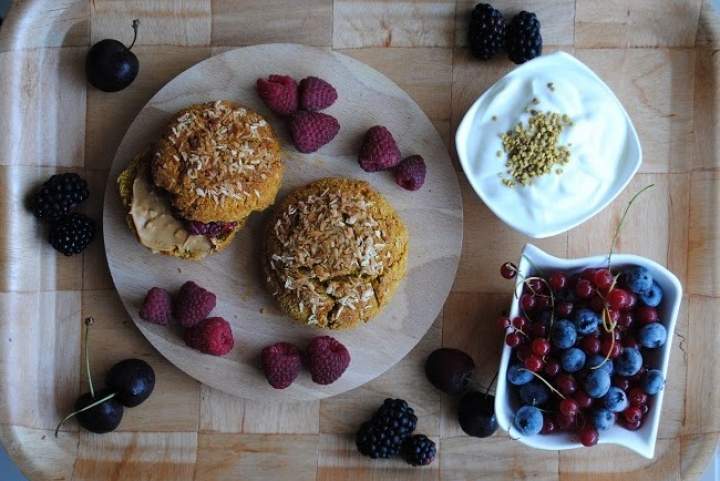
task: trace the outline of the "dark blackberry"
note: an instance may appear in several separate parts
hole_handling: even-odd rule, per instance
[[[32,209],[33,213],[37,218],[47,220],[53,222],[68,214],[89,196],[89,192],[87,182],[78,175],[74,173],[55,174],[43,184],[33,197],[32,202]]]
[[[488,4],[480,3],[472,10],[468,32],[468,40],[471,51],[475,57],[484,60],[488,60],[502,49],[505,39],[506,27],[506,23],[502,13]]]
[[[79,213],[73,213],[62,218],[51,226],[49,237],[50,244],[57,250],[67,256],[81,253],[95,237],[96,225],[93,220]]]
[[[510,60],[517,64],[521,64],[525,62],[541,55],[542,51],[542,38],[540,30],[541,25],[535,14],[525,11],[520,11],[511,21],[507,29],[506,42],[506,48]]]
[[[389,458],[399,454],[403,443],[412,433],[416,429],[417,419],[413,409],[402,399],[386,399],[383,404],[376,412],[371,419],[362,425],[356,436],[356,444],[360,453],[371,458]]]
[[[434,442],[425,435],[420,434],[408,437],[403,444],[402,449],[402,455],[406,462],[414,466],[422,466],[430,464],[434,460],[436,453],[436,446]]]

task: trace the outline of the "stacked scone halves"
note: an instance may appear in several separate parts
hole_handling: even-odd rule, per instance
[[[200,259],[227,246],[252,212],[264,210],[273,203],[279,189],[283,173],[279,142],[269,123],[257,113],[228,101],[218,101],[193,105],[177,113],[156,145],[135,157],[117,179],[122,200],[128,210],[128,222],[141,244],[155,252],[188,259]]]

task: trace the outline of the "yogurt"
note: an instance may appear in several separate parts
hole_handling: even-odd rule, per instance
[[[479,98],[467,112],[457,131],[456,144],[461,164],[470,183],[485,203],[495,214],[512,227],[532,237],[540,238],[559,234],[585,221],[608,205],[624,188],[638,169],[641,162],[641,149],[637,134],[627,113],[609,87],[589,68],[569,54],[560,52],[535,59],[520,66],[498,81]],[[505,186],[501,180],[508,177],[506,164],[507,156],[503,151],[500,135],[522,122],[525,126],[530,116],[529,109],[568,115],[574,124],[563,129],[558,143],[570,149],[570,162],[562,167],[561,175],[554,172],[537,177],[528,185]]]

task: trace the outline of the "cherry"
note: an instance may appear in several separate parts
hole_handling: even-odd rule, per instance
[[[551,274],[548,280],[548,282],[553,290],[556,292],[559,292],[565,288],[567,284],[567,274],[558,271]]]
[[[633,314],[629,312],[623,312],[619,317],[617,321],[617,325],[621,327],[627,328],[631,326],[633,324],[634,320]]]
[[[513,326],[517,329],[523,329],[525,326],[527,322],[523,317],[517,317],[513,318],[512,323]]]
[[[533,295],[527,294],[523,294],[520,298],[520,304],[523,310],[527,312],[534,310],[536,306],[536,299]]]
[[[627,307],[625,308],[628,310],[633,309],[637,304],[638,299],[637,295],[632,292],[629,292],[629,302]]]
[[[542,281],[540,279],[536,278],[532,278],[527,280],[526,285],[529,290],[534,293],[541,293],[544,289],[544,285]]]
[[[502,316],[497,318],[496,323],[498,327],[502,330],[505,330],[511,326],[511,322],[509,318],[506,316]]]
[[[627,391],[630,386],[630,382],[627,378],[620,376],[617,375],[613,377],[613,385],[619,388],[624,391]]]
[[[500,268],[500,273],[503,278],[508,279],[513,279],[517,274],[517,268],[514,264],[510,262],[505,262],[507,263],[502,264]]]
[[[556,429],[555,422],[548,416],[544,416],[543,419],[543,426],[541,432],[543,434],[550,434],[556,431]]]
[[[579,411],[579,405],[573,398],[567,398],[560,401],[559,405],[559,409],[560,413],[566,416],[573,417],[577,415]]]
[[[581,273],[579,278],[587,280],[592,282],[594,275],[596,269],[590,268],[585,268]]]
[[[89,431],[100,434],[110,432],[116,429],[119,425],[123,416],[123,406],[118,400],[111,397],[114,393],[107,389],[92,393],[88,392],[79,397],[74,406],[78,423],[84,428]],[[109,398],[108,399],[88,409],[87,407],[105,398]]]
[[[597,337],[593,336],[586,336],[581,339],[580,345],[584,352],[588,354],[596,354],[600,351],[601,343]]]
[[[540,357],[542,357],[549,353],[551,348],[550,342],[544,338],[537,338],[532,341],[531,346],[533,353]]]
[[[623,417],[621,420],[622,425],[628,430],[632,431],[636,431],[640,428],[642,424],[642,420],[632,421],[634,422],[627,422],[629,421]]]
[[[561,413],[557,413],[555,417],[555,424],[557,429],[562,431],[568,430],[573,427],[574,427],[575,423],[575,416],[567,416]]]
[[[630,406],[623,411],[623,416],[627,422],[632,424],[641,420],[643,415],[641,408],[636,406]]]
[[[498,426],[494,408],[494,396],[484,393],[476,391],[469,391],[461,399],[458,411],[458,420],[461,427],[465,433],[471,436],[481,438],[490,436],[496,432]]]
[[[564,374],[558,374],[555,380],[555,384],[558,389],[564,396],[569,397],[575,393],[577,389],[577,384],[575,380],[571,375],[563,373]]]
[[[612,343],[611,339],[607,338],[602,341],[601,346],[601,351],[602,355],[607,357],[609,352],[609,358],[615,358],[619,356],[621,352],[621,346],[618,342]]]
[[[137,76],[139,69],[139,60],[131,50],[135,43],[137,36],[139,21],[135,19],[132,24],[134,35],[132,44],[128,47],[116,40],[110,39],[105,39],[98,42],[91,47],[86,56],[86,76],[89,83],[100,90],[107,92],[113,92],[121,90],[129,86]]]
[[[155,373],[151,366],[145,361],[138,359],[127,359],[117,363],[111,367],[106,377],[106,384],[109,389],[117,393],[116,397],[119,402],[127,407],[133,407],[137,406],[143,402],[150,396],[154,389],[155,383]]]
[[[560,371],[560,364],[554,359],[550,358],[545,361],[544,372],[550,377],[555,377]]]
[[[519,346],[521,342],[521,338],[519,334],[513,332],[509,334],[505,337],[505,341],[508,346],[512,348]]]
[[[620,288],[616,288],[609,292],[607,297],[607,301],[610,307],[617,310],[623,310],[627,308],[630,303],[630,299],[629,292]]]
[[[591,282],[586,279],[579,279],[575,287],[575,292],[578,297],[582,299],[586,299],[590,298],[593,292],[593,288]]]
[[[589,396],[582,390],[578,390],[574,395],[574,399],[578,405],[582,409],[586,409],[590,407],[593,403],[593,399]]]
[[[605,309],[606,305],[605,301],[602,297],[598,295],[594,295],[590,300],[589,304],[591,309],[596,312],[600,313]]]
[[[599,439],[599,435],[597,430],[591,426],[585,425],[579,432],[579,440],[584,446],[589,447],[596,445]]]
[[[636,311],[636,315],[639,323],[644,325],[649,323],[656,322],[660,319],[657,311],[655,308],[647,306],[640,306]]]
[[[614,277],[608,269],[597,269],[593,274],[592,281],[598,289],[605,290],[609,290],[614,280]]]
[[[547,334],[547,327],[543,322],[538,322],[530,325],[529,331],[531,336],[537,338],[545,337]]]
[[[632,406],[642,406],[647,404],[648,398],[647,394],[639,387],[633,387],[628,391],[627,395],[629,402]]]
[[[559,316],[564,317],[568,317],[572,312],[574,307],[572,302],[563,301],[556,304],[556,311]]]
[[[541,370],[543,366],[543,362],[541,358],[533,354],[531,354],[525,359],[524,364],[527,369],[534,372],[537,372]]]
[[[615,324],[619,321],[620,315],[620,311],[617,310],[612,308],[608,308],[608,313],[611,323]]]
[[[539,295],[535,297],[535,309],[538,310],[546,310],[550,308],[551,302],[550,297],[545,295]]]

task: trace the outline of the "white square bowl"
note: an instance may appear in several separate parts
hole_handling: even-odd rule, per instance
[[[612,267],[619,268],[634,265],[646,267],[665,293],[658,309],[660,320],[667,328],[668,336],[666,344],[651,357],[655,366],[662,371],[663,377],[667,377],[670,354],[675,327],[682,297],[682,287],[676,276],[658,263],[640,256],[625,254],[613,254]],[[496,392],[495,407],[498,424],[514,438],[531,447],[546,450],[563,450],[583,447],[571,433],[557,433],[546,435],[522,436],[513,425],[514,413],[521,403],[509,392],[510,386],[507,380],[507,370],[511,355],[511,347],[504,345],[500,363]],[[519,274],[516,279],[515,292],[510,312],[510,318],[520,315],[518,299],[523,287],[520,277],[536,274],[538,270],[547,273],[559,270],[574,273],[586,268],[602,267],[607,264],[607,255],[575,259],[562,259],[550,255],[533,245],[527,244],[524,249],[518,265]],[[656,395],[649,398],[650,413],[641,428],[636,431],[630,431],[617,425],[600,434],[599,444],[613,444],[625,447],[649,459],[653,458],[654,454],[664,395],[663,389]]]

